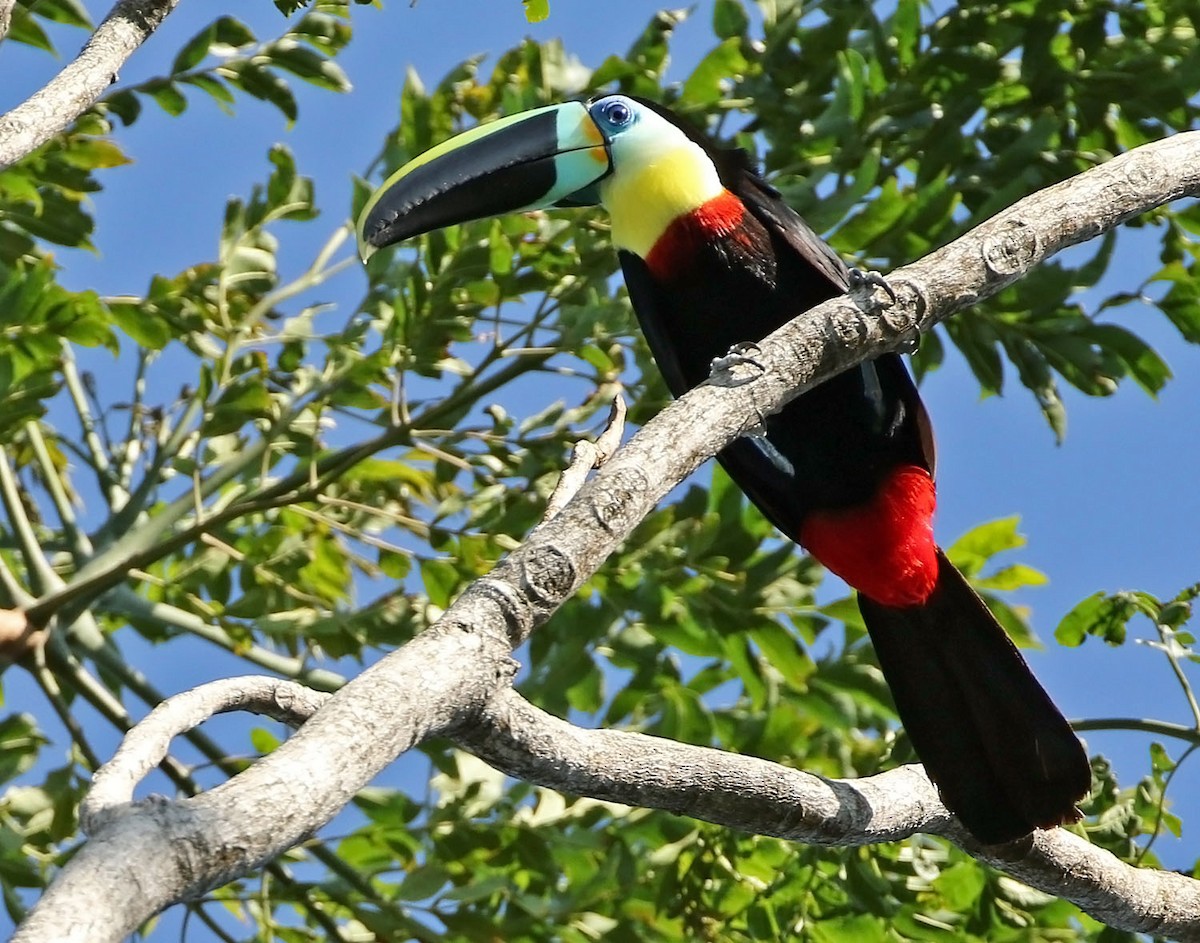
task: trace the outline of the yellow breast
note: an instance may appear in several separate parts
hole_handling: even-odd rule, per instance
[[[614,147],[614,171],[601,185],[601,200],[612,219],[612,241],[617,248],[625,249],[645,258],[671,222],[722,193],[723,187],[712,162],[696,144],[685,140],[683,144],[665,151],[646,152],[645,147],[624,152]]]

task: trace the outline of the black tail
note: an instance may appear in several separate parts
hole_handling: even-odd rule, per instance
[[[1035,830],[1077,820],[1075,805],[1090,788],[1090,765],[1081,744],[991,611],[939,550],[939,578],[934,592],[923,606],[900,609],[885,607],[859,594],[859,605],[902,721],[917,752],[946,805],[976,838],[988,845],[1013,840]]]

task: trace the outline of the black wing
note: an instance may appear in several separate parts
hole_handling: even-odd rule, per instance
[[[780,193],[751,169],[744,169],[733,179],[727,179],[722,173],[722,181],[769,231],[779,237],[799,258],[800,263],[822,274],[830,283],[830,298],[843,293],[849,288],[849,270],[843,259],[819,236],[809,226],[800,215],[783,201]]]
[[[668,388],[674,396],[680,396],[699,382],[701,378],[690,378],[684,368],[680,357],[688,349],[679,339],[670,335],[668,326],[670,322],[664,316],[659,298],[662,290],[641,258],[626,250],[619,250],[618,255],[630,300],[654,360],[660,371]]]
[[[829,282],[831,298],[849,289],[849,269],[844,261],[805,221],[798,213],[784,202],[781,194],[755,171],[744,151],[735,151],[724,151],[727,156],[725,166],[717,165],[723,182],[780,242],[794,253],[799,269],[809,276],[817,272]],[[920,460],[931,475],[935,475],[936,453],[931,420],[899,354],[885,354],[862,364],[859,369],[866,398],[882,397],[876,401],[880,421],[889,422],[885,417],[901,415],[907,410],[909,431],[904,435],[919,442]],[[898,410],[898,401],[906,407]]]

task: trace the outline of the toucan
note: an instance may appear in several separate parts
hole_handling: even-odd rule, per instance
[[[926,411],[900,355],[886,353],[838,375],[789,402],[754,434],[737,440],[717,455],[732,478],[775,526],[856,590],[861,613],[908,737],[946,806],[980,843],[997,844],[1078,819],[1076,804],[1090,789],[1089,759],[1077,737],[988,607],[935,543],[932,524],[935,503],[933,436]],[[360,255],[448,225],[517,211],[601,204],[611,217],[611,233],[633,308],[666,384],[676,397],[709,378],[712,361],[771,332],[818,303],[848,291],[853,272],[760,175],[744,150],[719,146],[698,129],[660,104],[629,95],[607,94],[590,100],[551,105],[485,123],[435,146],[395,172],[370,198],[357,222]]]

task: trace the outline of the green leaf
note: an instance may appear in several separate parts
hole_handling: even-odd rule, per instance
[[[681,103],[687,105],[705,105],[721,100],[726,95],[726,86],[741,75],[746,69],[748,64],[741,51],[741,39],[732,38],[723,42],[706,55],[685,82],[680,97]]]
[[[213,22],[212,27],[215,33],[213,44],[228,47],[231,51],[256,43],[255,34],[242,22],[231,16],[222,16]]]
[[[275,169],[269,179],[266,194],[268,207],[281,218],[294,219],[310,219],[315,217],[316,212],[313,206],[313,186],[310,179],[297,174],[293,155],[287,147],[277,143],[271,149],[268,156]],[[274,271],[274,263],[267,271]]]
[[[147,83],[145,90],[166,113],[173,116],[177,116],[185,111],[187,106],[187,100],[174,83],[165,80]]]
[[[504,894],[512,888],[512,881],[504,875],[492,875],[478,879],[472,879],[469,883],[452,889],[442,896],[441,900],[450,900],[466,903],[486,900],[497,894]]]
[[[55,23],[72,26],[90,31],[93,27],[93,23],[84,5],[78,0],[40,0],[35,7],[37,15]]]
[[[128,126],[134,123],[140,114],[142,106],[140,100],[132,91],[122,90],[104,97],[103,104],[105,108],[119,117],[124,125]]]
[[[960,537],[946,549],[946,554],[957,567],[969,576],[976,576],[992,557],[1005,551],[1019,548],[1025,545],[1025,538],[1018,533],[1019,517],[1012,516],[979,525]]]
[[[208,74],[201,73],[180,78],[180,82],[200,89],[209,95],[218,105],[224,111],[228,114],[233,114],[232,105],[235,99],[233,94],[224,83]]]
[[[997,348],[997,340],[994,329],[982,317],[966,311],[962,316],[951,320],[946,326],[948,332],[965,357],[969,366],[986,394],[995,394],[1002,392],[1004,380],[1004,365]]]
[[[8,31],[5,39],[24,44],[53,54],[55,49],[44,29],[34,20],[32,15],[23,7],[18,5],[12,13]]]
[[[155,313],[133,302],[112,302],[109,308],[118,327],[136,343],[147,350],[162,350],[172,338],[171,326]]]
[[[313,85],[337,92],[345,92],[350,90],[351,84],[344,71],[336,63],[310,48],[306,47],[291,39],[285,39],[272,44],[264,50],[263,54],[273,65],[286,70]]]
[[[1034,393],[1045,417],[1050,425],[1059,443],[1065,438],[1067,425],[1066,412],[1048,362],[1036,345],[1026,337],[1015,332],[1007,332],[1003,338],[1004,348],[1018,369],[1019,377],[1024,385]]]
[[[567,702],[572,709],[590,714],[599,710],[605,705],[603,676],[597,671],[585,671],[579,680],[569,686],[566,691]]]
[[[713,10],[712,21],[713,32],[722,40],[744,36],[749,27],[750,20],[741,0],[716,0]]]
[[[407,554],[399,553],[381,548],[378,553],[377,564],[384,576],[395,581],[401,581],[406,578],[411,570],[411,559]]]
[[[1114,646],[1122,645],[1126,638],[1128,621],[1139,613],[1157,620],[1159,604],[1155,598],[1146,593],[1124,592],[1111,595],[1098,592],[1079,602],[1061,621],[1055,632],[1055,637],[1061,644],[1074,647],[1080,645],[1088,635],[1093,635]]]
[[[528,22],[533,23],[537,23],[545,21],[550,16],[550,11],[549,0],[522,0],[525,10],[525,15]]]
[[[101,169],[127,165],[131,161],[114,141],[102,139],[90,138],[72,142],[71,147],[62,154],[63,160],[72,166],[86,170]]]
[[[37,727],[34,717],[28,714],[12,714],[0,720],[0,783],[8,782],[30,769],[36,760],[41,748],[49,742]]]
[[[1156,277],[1161,280],[1168,280],[1172,282],[1170,290],[1158,303],[1159,307],[1186,340],[1192,343],[1200,343],[1200,281],[1178,263],[1171,263]]]
[[[456,569],[449,563],[443,560],[427,559],[420,562],[420,569],[426,592],[431,603],[443,609],[447,608],[460,587],[461,579]]]
[[[811,939],[816,943],[884,943],[888,938],[887,926],[882,919],[868,914],[851,915],[834,917],[813,923],[810,930]]]
[[[1001,591],[1010,591],[1030,586],[1036,586],[1045,585],[1048,581],[1048,576],[1037,570],[1022,564],[1016,564],[1000,569],[989,577],[979,578],[974,581],[977,588]]]
[[[216,37],[216,26],[211,23],[186,42],[174,59],[171,69],[173,75],[189,70],[200,63],[208,54],[210,48]]]
[[[940,872],[933,881],[933,888],[941,894],[946,904],[955,911],[962,912],[971,909],[980,897],[987,885],[986,870],[974,862],[959,862]]]
[[[261,727],[253,727],[250,732],[250,738],[252,746],[262,755],[266,755],[272,752],[279,746],[281,741],[272,733]]]
[[[211,437],[219,436],[234,432],[253,419],[264,418],[270,414],[272,401],[260,377],[249,375],[237,379],[226,388],[212,408],[203,426],[204,434]]]
[[[1172,375],[1168,366],[1151,347],[1130,331],[1113,324],[1097,324],[1088,329],[1088,335],[1105,349],[1114,352],[1129,370],[1130,374],[1141,387],[1152,395],[1157,393]]]
[[[438,864],[427,864],[418,867],[407,874],[395,891],[396,898],[405,901],[420,901],[433,897],[447,882],[449,878],[447,872]]]
[[[839,247],[851,248],[855,251],[870,251],[872,245],[900,221],[907,210],[908,200],[901,192],[895,178],[889,178],[884,183],[875,199],[866,207],[846,221],[836,232],[835,240]]]
[[[892,27],[891,34],[894,42],[897,61],[904,69],[912,66],[919,54],[921,31],[921,17],[920,0],[899,0],[891,21]]]
[[[307,12],[291,29],[290,33],[328,55],[334,55],[341,51],[350,41],[352,34],[350,25],[336,15],[318,10]]]
[[[773,621],[750,631],[750,638],[762,651],[764,657],[787,681],[790,685],[802,685],[815,669],[813,663],[803,651],[794,635]]]
[[[228,78],[231,83],[253,97],[273,104],[292,122],[298,117],[298,110],[295,98],[286,82],[262,66],[248,61],[238,61],[230,64],[227,68],[230,74]]]

